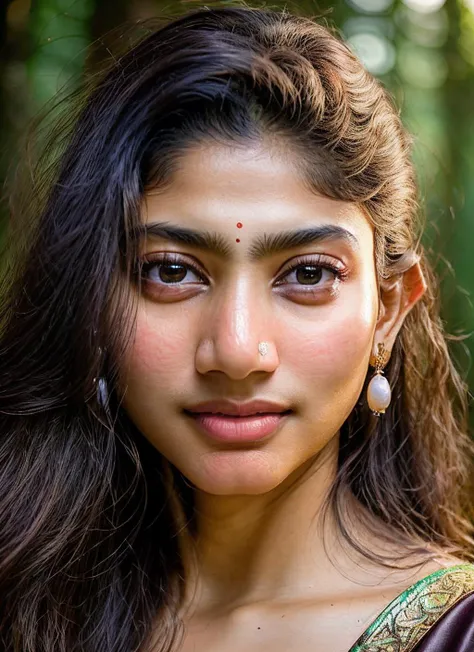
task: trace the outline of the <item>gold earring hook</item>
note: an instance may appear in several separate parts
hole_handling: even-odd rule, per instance
[[[390,357],[390,350],[386,349],[383,343],[378,343],[378,350],[377,355],[371,355],[370,360],[370,365],[376,369],[376,373],[382,373],[383,368],[386,366]]]

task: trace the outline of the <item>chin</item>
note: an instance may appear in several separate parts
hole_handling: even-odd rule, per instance
[[[284,481],[291,471],[285,472],[280,461],[275,454],[260,450],[227,450],[210,452],[203,454],[199,461],[198,469],[193,473],[182,471],[194,484],[199,490],[216,495],[257,495],[267,493]]]

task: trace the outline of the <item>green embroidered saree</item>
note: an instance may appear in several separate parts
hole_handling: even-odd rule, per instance
[[[474,564],[463,564],[437,571],[414,584],[394,599],[374,621],[348,652],[467,652],[474,651]]]

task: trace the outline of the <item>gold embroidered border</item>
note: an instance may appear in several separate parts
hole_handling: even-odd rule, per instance
[[[416,583],[392,601],[358,640],[349,652],[411,652],[435,623],[460,600],[469,594],[474,592],[474,564],[463,564],[437,571]]]

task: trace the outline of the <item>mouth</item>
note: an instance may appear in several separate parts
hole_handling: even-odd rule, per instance
[[[280,412],[257,412],[245,415],[227,414],[223,412],[196,412],[184,410],[185,414],[193,420],[199,430],[215,441],[233,443],[256,442],[267,438],[274,434],[287,419],[293,411],[287,410]]]
[[[251,414],[243,415],[239,415],[221,412],[208,412],[202,411],[202,412],[187,410],[185,408],[184,413],[191,415],[189,416],[204,415],[219,416],[224,417],[242,419],[258,416],[277,415],[284,415],[288,414],[292,412],[292,410],[288,410],[280,412],[256,412]]]

